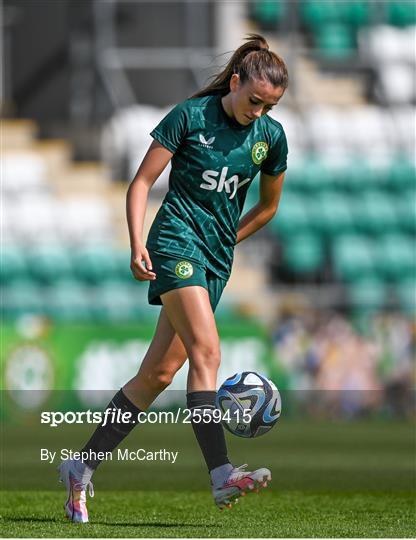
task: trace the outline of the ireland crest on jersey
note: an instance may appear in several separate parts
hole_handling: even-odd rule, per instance
[[[268,149],[269,148],[267,143],[262,141],[260,142],[256,142],[253,147],[252,150],[252,159],[255,164],[258,165],[267,157]]]
[[[193,267],[191,263],[187,261],[182,261],[177,264],[175,268],[175,272],[176,276],[182,279],[186,279],[192,276],[193,274]]]

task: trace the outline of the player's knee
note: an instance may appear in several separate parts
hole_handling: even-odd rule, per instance
[[[177,370],[174,367],[158,366],[151,369],[147,369],[146,371],[142,371],[141,375],[144,379],[146,387],[155,391],[161,391],[170,385]]]
[[[194,369],[201,370],[218,370],[220,364],[221,358],[219,343],[196,343],[192,348],[190,353],[191,363]]]
[[[160,389],[164,389],[168,387],[172,382],[174,376],[176,372],[168,369],[161,369],[156,371],[155,376],[155,382],[158,388]]]

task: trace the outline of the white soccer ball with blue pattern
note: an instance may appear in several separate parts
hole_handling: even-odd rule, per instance
[[[274,383],[264,376],[252,371],[247,371],[238,373],[225,380],[217,392],[216,406],[221,412],[223,426],[233,434],[242,437],[251,438],[260,436],[268,432],[275,425],[281,414],[281,397]]]

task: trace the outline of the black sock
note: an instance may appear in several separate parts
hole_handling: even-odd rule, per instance
[[[102,425],[105,417],[103,412],[103,421],[98,427],[82,450],[82,452],[104,452],[113,451],[132,430],[137,423],[137,416],[140,411],[125,395],[120,389],[107,406],[105,410],[109,409],[112,411],[117,410],[117,414],[131,412],[131,420],[127,423],[118,421],[110,422],[111,418],[108,418],[104,426]],[[102,461],[102,459],[92,459],[83,460],[85,464],[95,470]]]
[[[187,405],[188,409],[202,409],[197,412],[201,414],[201,421],[197,423],[198,418],[191,419],[194,432],[206,462],[209,471],[224,464],[230,463],[227,454],[227,450],[223,428],[220,422],[215,422],[213,417],[210,422],[205,423],[203,418],[204,410],[211,412],[215,409],[215,405],[216,391],[198,391],[187,394]]]

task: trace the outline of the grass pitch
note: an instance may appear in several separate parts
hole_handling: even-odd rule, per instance
[[[82,444],[91,429],[59,431],[48,428],[39,433],[39,428],[6,429],[2,467],[1,531],[3,537],[286,537],[414,537],[416,533],[414,426],[410,423],[398,423],[374,421],[343,423],[316,422],[302,423],[282,419],[281,424],[266,436],[253,440],[243,440],[227,435],[231,455],[236,465],[248,461],[251,467],[269,466],[273,475],[271,486],[260,494],[250,494],[230,510],[218,511],[213,504],[206,472],[189,426],[145,426],[137,428],[124,446],[130,448],[175,448],[181,451],[177,463],[109,462],[103,464],[94,478],[96,496],[89,500],[90,523],[82,525],[69,524],[63,516],[64,491],[56,483],[55,464],[39,463],[39,447],[57,448],[71,442],[74,450]]]

